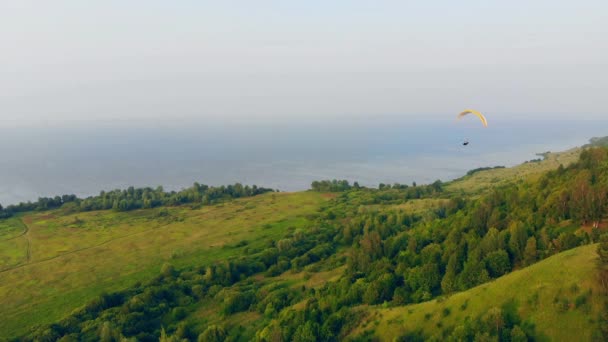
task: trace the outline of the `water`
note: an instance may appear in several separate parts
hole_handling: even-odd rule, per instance
[[[13,123],[0,125],[0,203],[5,205],[65,193],[86,196],[117,188],[163,185],[167,189],[181,189],[195,182],[216,185],[239,182],[288,191],[306,190],[314,179],[347,179],[368,186],[376,186],[380,183],[428,183],[439,179],[444,181],[459,177],[472,168],[501,165],[510,166],[538,157],[534,153],[563,150],[586,143],[590,137],[608,135],[608,122],[568,121],[493,120],[485,130],[474,120],[455,121],[443,118],[412,121],[397,117],[385,117],[378,119],[337,119],[320,122],[313,120],[294,122],[206,122],[202,120],[185,120],[141,122],[128,121],[116,122],[68,122],[25,124]],[[471,144],[465,147],[460,143],[468,138]]]

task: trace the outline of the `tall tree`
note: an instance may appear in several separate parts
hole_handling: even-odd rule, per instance
[[[603,234],[600,239],[600,242],[597,249],[597,253],[599,257],[598,264],[598,279],[601,287],[604,291],[604,293],[608,293],[608,234]]]
[[[537,255],[537,245],[536,238],[534,237],[530,237],[527,241],[524,251],[524,262],[525,266],[533,264],[535,261],[536,263]]]

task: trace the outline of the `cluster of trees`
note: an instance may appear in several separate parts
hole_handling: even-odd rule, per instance
[[[7,218],[18,212],[41,211],[59,208],[65,205],[69,205],[71,210],[78,211],[107,210],[127,211],[137,209],[143,209],[161,206],[174,206],[189,203],[212,204],[229,199],[253,196],[274,190],[255,186],[244,186],[239,183],[232,185],[216,187],[195,183],[192,187],[179,191],[166,191],[160,186],[155,189],[149,187],[143,188],[130,187],[124,190],[102,191],[99,195],[81,199],[74,195],[56,196],[52,198],[43,197],[34,202],[23,202],[16,205],[10,205],[5,208],[0,207],[0,218]]]
[[[373,304],[392,301],[396,304],[414,303],[428,300],[438,295],[464,290],[501,276],[516,268],[524,267],[555,253],[599,240],[597,224],[606,213],[608,175],[605,171],[608,155],[604,149],[585,151],[577,164],[548,174],[536,183],[523,183],[496,189],[479,200],[465,201],[456,198],[435,211],[435,216],[417,223],[418,218],[399,211],[378,211],[344,215],[340,238],[342,243],[352,246],[347,265],[347,273],[358,279],[350,286],[366,289],[357,296],[357,302]],[[576,233],[576,226],[589,223],[594,225],[591,234]],[[567,220],[571,223],[565,226],[561,223]]]
[[[360,188],[359,184],[356,182],[351,186],[347,180],[337,180],[336,179],[332,180],[313,181],[310,188],[314,191],[323,192],[341,192],[349,190],[353,188],[357,189]]]
[[[493,167],[482,167],[470,170],[465,174],[468,176],[469,176],[479,172],[482,171],[490,170],[495,169],[502,169],[506,167],[504,166],[495,166]]]
[[[323,208],[306,231],[290,232],[281,239],[270,240],[263,249],[249,249],[245,256],[234,257],[219,263],[178,271],[169,266],[163,267],[161,275],[149,283],[115,294],[103,296],[59,323],[37,330],[26,339],[53,339],[68,335],[78,340],[94,339],[100,335],[134,337],[141,341],[195,339],[209,341],[230,338],[297,341],[336,340],[345,335],[358,321],[357,311],[351,308],[363,304],[400,305],[425,301],[437,296],[467,289],[567,249],[601,240],[597,223],[607,213],[608,149],[591,149],[582,153],[578,162],[566,168],[562,167],[532,182],[521,182],[497,188],[478,198],[463,199],[444,193],[441,182],[423,186],[386,186],[381,189],[369,189],[351,186],[347,182],[327,181],[314,183],[315,191],[340,191],[337,197]],[[494,308],[480,317],[450,329],[433,338],[440,340],[488,340],[523,341],[534,338],[533,326],[519,320],[513,307]],[[250,276],[263,271],[270,278],[291,269],[297,272],[312,264],[329,258],[347,266],[342,278],[315,289],[282,287],[264,288]],[[225,317],[244,311],[258,311],[262,316],[262,327],[253,332],[244,327],[209,325],[202,331],[195,331],[184,322],[197,301],[216,301]],[[366,206],[370,204],[397,204],[419,198],[450,198],[442,205],[419,216],[394,207]],[[590,235],[578,230],[579,224],[592,224]],[[182,192],[183,197],[202,195],[195,185],[194,190]],[[599,253],[608,255],[608,242],[603,242]],[[422,336],[414,332],[403,339],[411,340]],[[295,303],[305,303],[303,309],[291,308]],[[336,251],[346,251],[346,258],[336,256]]]
[[[590,143],[584,146],[587,147],[608,147],[608,136],[606,137],[595,137],[590,139]]]
[[[590,150],[583,153],[578,163],[548,174],[539,181],[515,184],[499,188],[478,199],[468,200],[453,198],[429,217],[422,217],[396,210],[361,210],[361,204],[380,203],[394,203],[399,200],[442,196],[441,186],[416,187],[424,190],[417,196],[411,196],[412,187],[384,187],[381,191],[369,190],[341,193],[327,218],[338,225],[334,242],[350,247],[345,275],[338,281],[329,283],[315,292],[314,298],[324,310],[321,316],[325,321],[347,308],[364,303],[396,305],[426,301],[440,295],[468,289],[562,251],[587,243],[598,242],[599,230],[595,227],[590,234],[580,233],[577,228],[589,220],[587,216],[597,212],[595,218],[600,219],[606,212],[600,190],[608,188],[608,175],[604,168],[608,161],[606,150]],[[487,315],[456,329],[438,340],[449,338],[456,340],[492,339],[526,341],[534,335],[532,326],[527,326],[500,309],[493,309]],[[260,340],[270,340],[269,336],[279,336],[287,340],[301,337],[296,332],[304,333],[311,340],[328,338],[322,332],[322,324],[314,319],[302,321],[296,312],[286,312],[286,319],[273,322],[257,333]],[[562,191],[571,194],[560,204],[572,215],[560,217],[554,203],[546,200],[551,195]],[[588,202],[590,196],[587,187],[596,188],[600,194]],[[291,325],[288,320],[293,320],[297,324]]]

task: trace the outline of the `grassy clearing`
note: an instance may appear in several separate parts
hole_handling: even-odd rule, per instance
[[[337,281],[344,273],[346,266],[341,266],[331,270],[315,272],[311,272],[305,271],[296,273],[290,270],[281,275],[276,278],[279,281],[287,281],[292,288],[297,288],[303,286],[307,288],[319,288],[323,286],[328,282]]]
[[[561,253],[531,266],[511,273],[494,281],[454,295],[419,304],[393,308],[369,307],[362,307],[368,314],[368,328],[374,328],[377,336],[380,340],[389,341],[405,333],[422,329],[428,336],[433,335],[440,331],[437,325],[440,321],[442,327],[452,327],[462,323],[466,317],[475,318],[493,307],[499,307],[512,299],[518,303],[520,316],[525,320],[530,319],[535,323],[537,331],[556,341],[590,341],[594,325],[593,321],[601,307],[597,296],[589,295],[586,304],[576,307],[577,298],[582,298],[589,290],[594,291],[596,250],[597,245],[588,245]],[[365,323],[352,335],[357,335],[365,330]],[[450,314],[446,316],[442,314],[446,308]],[[369,324],[373,321],[378,323]]]
[[[21,221],[20,216],[16,216],[6,219],[0,220],[0,241],[4,241],[13,239],[17,238],[23,234],[26,229],[25,225]],[[0,249],[0,253],[2,252]]]
[[[33,325],[48,323],[59,319],[102,292],[121,289],[156,275],[164,262],[169,262],[178,267],[202,264],[241,253],[243,248],[261,246],[267,239],[280,237],[289,229],[303,228],[307,221],[307,216],[313,214],[326,199],[316,192],[275,193],[237,200],[229,203],[197,209],[186,207],[169,208],[167,216],[159,216],[159,209],[143,210],[126,213],[118,213],[107,211],[71,214],[65,215],[58,211],[25,215],[22,220],[29,226],[28,236],[31,242],[31,261],[17,268],[0,273],[0,336],[11,336],[25,332]],[[236,247],[237,243],[247,240],[246,246]],[[14,249],[23,248],[15,243]],[[5,261],[2,266],[8,265],[11,261]]]
[[[0,271],[13,267],[26,262],[27,260],[27,241],[24,237],[20,237],[15,239],[0,241]]]
[[[424,199],[411,199],[406,202],[402,204],[394,205],[381,205],[377,204],[364,206],[364,210],[374,211],[387,210],[401,210],[410,214],[424,214],[428,212],[439,208],[451,202],[447,199],[422,198]]]
[[[410,214],[423,214],[430,211],[437,209],[448,204],[451,200],[443,199],[434,199],[428,198],[426,199],[418,199],[410,200],[403,204],[392,206],[388,208],[402,210]]]
[[[476,172],[472,175],[463,177],[447,184],[445,189],[449,192],[456,193],[476,194],[494,186],[501,185],[520,180],[528,179],[539,176],[546,171],[557,169],[561,163],[564,167],[578,160],[582,148],[575,148],[563,152],[553,153],[549,153],[543,161],[539,162],[531,162],[522,164],[509,168],[495,169]]]

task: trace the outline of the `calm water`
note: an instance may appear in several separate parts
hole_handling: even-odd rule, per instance
[[[290,191],[307,189],[313,180],[338,178],[359,181],[362,185],[375,186],[379,183],[425,183],[440,179],[445,181],[461,176],[468,170],[479,167],[501,165],[510,166],[536,157],[535,152],[558,151],[586,143],[590,137],[608,135],[608,122],[568,122],[492,121],[486,130],[475,121],[423,120],[414,122],[391,118],[371,120],[335,120],[326,122],[284,123],[212,123],[189,120],[147,122],[82,122],[39,124],[6,124],[0,127],[0,202],[4,205],[57,194],[72,193],[82,196],[97,194],[101,190],[139,186],[163,186],[167,189],[178,189],[189,186],[195,181],[212,185],[240,182]],[[470,140],[470,145],[465,147],[460,144],[465,138]]]

